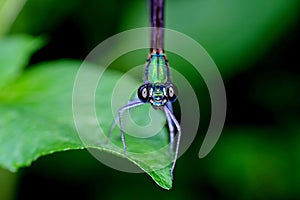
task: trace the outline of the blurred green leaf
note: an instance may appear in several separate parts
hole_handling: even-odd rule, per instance
[[[0,122],[0,165],[7,169],[14,171],[23,166],[28,166],[40,156],[50,154],[54,152],[63,151],[73,149],[91,148],[114,154],[124,158],[123,149],[118,128],[114,131],[110,141],[106,146],[104,143],[106,136],[98,130],[96,135],[93,135],[93,131],[88,131],[87,137],[96,139],[83,143],[81,140],[83,136],[78,134],[74,125],[72,109],[72,97],[73,85],[80,62],[67,60],[63,60],[53,62],[43,63],[36,66],[29,70],[15,82],[0,92],[0,111],[1,115]],[[126,158],[138,166],[152,177],[155,182],[164,188],[170,189],[172,185],[170,170],[171,164],[170,165],[168,142],[168,131],[164,128],[156,135],[150,138],[143,139],[139,139],[126,135],[126,139],[128,150]],[[107,133],[113,119],[111,108],[111,96],[113,91],[114,83],[123,75],[113,71],[107,70],[102,78],[96,93],[96,103],[98,120],[101,124],[101,128]],[[145,112],[134,113],[140,120],[145,118]],[[139,85],[139,83],[128,78],[124,84],[134,84]],[[90,121],[89,116],[82,116],[83,120]],[[141,109],[149,109],[149,107],[145,107]]]
[[[1,38],[0,41],[0,90],[4,86],[8,84],[20,75],[22,69],[28,62],[31,56],[37,49],[41,47],[43,42],[41,38],[36,38],[26,35],[17,35]]]
[[[19,13],[22,9],[27,0],[1,0],[0,3],[0,28],[1,26],[0,32],[0,36],[4,34],[9,30],[11,25],[12,25]]]

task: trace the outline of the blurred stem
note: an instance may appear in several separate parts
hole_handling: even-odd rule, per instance
[[[0,169],[0,199],[11,200],[15,198],[15,193],[14,195],[16,184],[16,177],[17,179],[16,173],[12,173],[8,171],[1,168]]]
[[[0,38],[9,31],[10,28],[13,23],[25,4],[27,0],[0,0]]]

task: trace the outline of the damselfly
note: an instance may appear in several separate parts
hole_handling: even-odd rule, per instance
[[[172,83],[170,77],[170,71],[168,61],[164,52],[164,0],[151,0],[151,32],[150,54],[148,56],[145,71],[145,77],[144,84],[139,87],[137,93],[137,98],[128,102],[128,104],[120,108],[117,116],[110,130],[109,136],[118,120],[119,122],[125,157],[126,155],[126,147],[125,136],[121,119],[124,111],[143,104],[150,103],[154,109],[163,110],[166,116],[170,135],[170,153],[172,161],[171,174],[173,178],[173,172],[177,158],[181,135],[181,129],[179,124],[173,113],[172,104],[177,98],[177,92],[176,88]],[[174,133],[175,129],[174,124],[178,132],[178,138],[176,144],[175,153],[174,150]]]

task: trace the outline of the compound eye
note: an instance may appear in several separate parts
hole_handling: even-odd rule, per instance
[[[145,85],[140,86],[137,93],[138,93],[138,97],[141,101],[145,103],[148,102],[149,98],[149,95],[148,84],[143,84]]]
[[[167,93],[168,99],[170,102],[174,102],[177,98],[177,88],[173,86],[169,86],[167,89]]]

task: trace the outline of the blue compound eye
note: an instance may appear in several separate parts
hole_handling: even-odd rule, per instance
[[[169,101],[172,102],[176,101],[177,97],[177,88],[174,86],[169,86],[167,89],[167,96]]]
[[[145,103],[149,101],[149,93],[148,84],[142,84],[144,85],[140,86],[137,93],[138,93],[138,97],[141,101]]]

